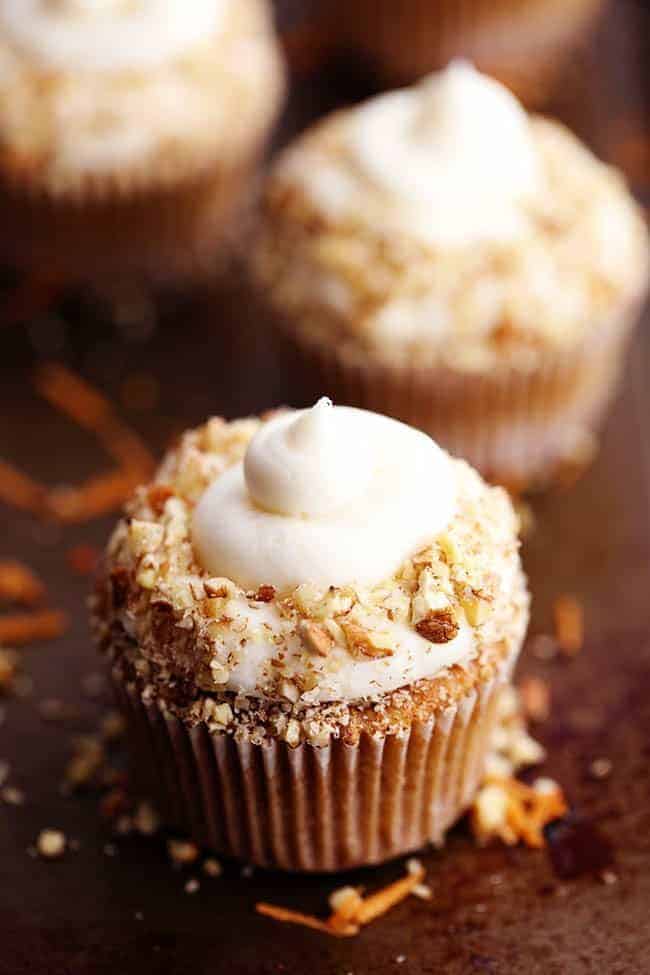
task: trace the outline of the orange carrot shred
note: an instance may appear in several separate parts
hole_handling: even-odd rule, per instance
[[[382,915],[406,898],[418,884],[422,882],[424,875],[422,870],[400,879],[364,899],[356,918],[360,924],[366,924]]]
[[[42,515],[46,507],[46,501],[47,489],[24,473],[5,461],[0,460],[0,501],[19,509]]]
[[[0,564],[0,598],[10,602],[26,605],[34,605],[43,599],[45,593],[45,589],[43,584],[29,567],[15,560],[2,560]]]
[[[333,929],[327,922],[310,915],[262,902],[258,902],[255,910],[260,914],[282,922],[292,923],[335,936],[349,936],[357,933],[359,929],[351,924],[347,929]]]
[[[556,637],[559,647],[565,654],[572,656],[576,654],[582,649],[584,637],[584,629],[583,610],[581,604],[575,597],[568,595],[562,595],[556,599],[553,609],[554,614]]]
[[[51,639],[61,636],[67,627],[67,617],[63,612],[56,610],[42,610],[36,612],[11,614],[0,617],[0,643],[16,645],[24,645],[32,642]]]

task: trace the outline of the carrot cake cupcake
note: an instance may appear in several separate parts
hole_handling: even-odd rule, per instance
[[[283,869],[325,871],[381,861],[431,842],[442,843],[446,829],[466,810],[480,781],[495,716],[498,691],[508,683],[528,624],[528,593],[519,558],[516,515],[503,488],[489,488],[465,462],[452,459],[426,435],[392,419],[322,400],[314,408],[228,423],[217,418],[186,434],[163,462],[152,484],[139,489],[111,538],[93,602],[93,622],[100,648],[109,658],[140,788],[157,799],[166,822],[224,854]]]
[[[86,276],[134,269],[162,277],[191,272],[218,249],[244,199],[284,89],[284,71],[266,0],[127,0],[0,0],[0,203],[3,211],[3,257],[23,264],[46,265],[49,272]]]
[[[270,175],[263,205],[262,227],[253,263],[256,275],[293,344],[319,371],[319,385],[342,401],[391,414],[428,432],[445,447],[467,459],[487,476],[520,485],[547,479],[559,466],[582,457],[613,393],[648,280],[648,238],[644,219],[617,172],[601,163],[561,124],[526,114],[510,91],[464,62],[457,62],[413,88],[384,95],[325,119],[283,153]]]
[[[396,84],[413,82],[435,69],[441,68],[453,57],[463,56],[474,60],[480,68],[508,84],[528,105],[541,103],[553,92],[569,60],[589,36],[603,4],[603,0],[447,0],[372,0],[342,0],[330,6],[334,31],[346,46],[365,55],[382,76]]]

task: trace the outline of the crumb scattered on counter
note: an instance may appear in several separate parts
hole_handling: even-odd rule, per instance
[[[582,605],[574,596],[564,594],[555,599],[553,609],[555,628],[555,636],[560,650],[568,656],[574,656],[582,649],[584,641],[584,617]]]

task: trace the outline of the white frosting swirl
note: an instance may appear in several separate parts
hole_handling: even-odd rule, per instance
[[[156,68],[184,54],[189,48],[215,33],[221,25],[228,0],[73,0],[0,0],[0,28],[17,44],[46,67],[61,70],[113,71]]]
[[[426,435],[388,417],[348,407],[335,407],[323,399],[314,408],[282,415],[264,424],[250,444],[245,460],[224,472],[203,492],[192,518],[192,540],[199,559],[206,571],[230,578],[245,589],[268,583],[283,591],[307,582],[321,586],[372,585],[392,576],[404,560],[433,539],[448,524],[455,507],[455,483],[448,456]]]
[[[302,167],[295,156],[288,170],[303,181],[319,203],[336,216],[359,212],[379,230],[400,229],[429,243],[447,246],[465,245],[480,240],[508,240],[520,234],[525,226],[522,204],[539,190],[540,168],[527,115],[514,96],[498,82],[482,74],[466,61],[453,61],[445,70],[430,76],[414,87],[381,95],[351,111],[344,122],[343,144],[346,151],[336,162],[323,160],[321,166],[310,156]]]

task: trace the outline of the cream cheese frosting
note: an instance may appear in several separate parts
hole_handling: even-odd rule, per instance
[[[384,695],[445,674],[454,666],[467,671],[491,649],[519,647],[526,626],[528,598],[518,553],[516,516],[504,490],[489,487],[462,461],[448,457],[426,437],[382,416],[330,405],[325,399],[314,408],[228,423],[218,418],[186,434],[164,460],[153,484],[140,488],[109,543],[99,624],[114,653],[126,653],[140,677],[173,681],[183,695],[190,691],[238,701],[275,702],[295,708],[381,700]],[[395,513],[376,507],[371,472],[388,480],[406,508],[415,503],[426,542],[405,541],[412,523],[403,519],[405,536],[390,568],[368,570],[370,585],[314,584],[308,562],[300,565],[300,582],[281,590],[267,563],[257,588],[250,588],[228,571],[220,558],[208,567],[197,545],[197,513],[218,483],[239,467],[247,506],[260,512],[259,531],[264,535],[276,519],[330,526],[343,551],[356,544],[352,522],[343,529],[339,513],[355,509],[357,520],[369,520],[381,542],[373,549],[384,558],[383,543],[395,537],[384,529]],[[423,495],[406,494],[390,463],[402,464],[405,476],[426,481]],[[222,540],[219,531],[204,538],[214,559]],[[287,567],[295,556],[287,534],[282,540]],[[240,511],[227,509],[224,520],[237,521]],[[266,543],[248,539],[264,556]],[[441,486],[452,506],[445,511]],[[357,462],[353,445],[363,442]],[[346,457],[350,464],[350,478],[344,478]],[[338,474],[341,483],[328,483],[331,474]],[[322,494],[311,479],[322,481]],[[427,509],[438,509],[435,521]]]
[[[515,97],[501,84],[476,70],[469,62],[454,61],[444,70],[425,79],[415,87],[377,96],[350,112],[343,128],[344,155],[339,166],[307,167],[299,175],[323,207],[339,215],[361,211],[370,204],[379,225],[398,228],[430,244],[456,246],[483,240],[512,240],[525,231],[525,203],[539,193],[542,177],[529,119]]]
[[[191,47],[218,32],[230,0],[192,0],[182,3],[177,0],[0,0],[0,27],[11,39],[44,67],[56,70],[85,70],[93,72],[110,72],[134,69],[153,69],[179,58]]]
[[[348,407],[335,407],[324,398],[311,409],[283,414],[262,426],[252,441],[243,460],[220,475],[201,496],[192,519],[192,541],[205,570],[229,578],[246,589],[269,583],[282,590],[308,582],[319,586],[372,585],[390,576],[408,556],[444,530],[454,512],[455,492],[449,458],[428,436],[390,418]]]

